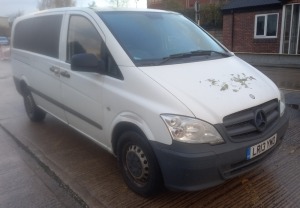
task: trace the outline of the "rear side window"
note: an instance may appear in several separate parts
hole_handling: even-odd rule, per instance
[[[13,44],[14,48],[16,48],[33,52],[48,56],[55,58],[58,58],[59,54],[59,44],[60,34],[62,19],[62,15],[48,15],[50,16],[45,16],[28,19],[22,21],[18,23],[15,27],[14,40]]]

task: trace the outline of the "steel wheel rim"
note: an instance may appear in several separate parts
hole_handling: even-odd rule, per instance
[[[130,176],[130,178],[132,178],[135,183],[141,186],[145,185],[148,181],[149,177],[149,168],[148,161],[146,156],[141,148],[135,145],[130,145],[127,150],[126,153],[125,157],[126,163],[126,169],[127,169]]]

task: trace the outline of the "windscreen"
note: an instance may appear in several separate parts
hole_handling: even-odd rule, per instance
[[[187,54],[196,51],[213,51],[219,53],[227,53],[224,49],[200,28],[195,24],[183,16],[177,13],[155,12],[114,12],[98,12],[99,15],[113,34],[117,40],[133,61],[135,64],[144,66],[151,65],[156,65],[160,63],[164,60],[177,54]],[[196,61],[201,59],[200,55],[198,58],[189,59],[189,61]]]

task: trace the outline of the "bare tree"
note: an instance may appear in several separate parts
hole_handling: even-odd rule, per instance
[[[38,9],[41,10],[53,8],[57,8],[64,7],[74,6],[76,5],[76,1],[74,0],[39,0],[38,3]]]
[[[126,7],[128,5],[128,1],[130,0],[111,0],[109,1],[113,6],[120,7]]]

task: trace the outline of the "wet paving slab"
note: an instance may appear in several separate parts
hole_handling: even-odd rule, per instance
[[[8,207],[15,208],[20,207],[24,208],[28,207],[51,207],[55,208],[72,207],[82,207],[83,203],[79,203],[74,198],[67,194],[65,189],[62,189],[58,183],[48,174],[45,171],[28,152],[18,145],[20,143],[16,142],[4,129],[0,128],[0,207],[6,208]]]
[[[28,149],[44,168],[45,173],[50,174],[55,173],[57,183],[63,182],[63,186],[67,186],[71,190],[90,207],[300,207],[300,111],[289,108],[290,124],[284,140],[279,148],[258,167],[248,173],[236,178],[229,180],[223,184],[206,190],[194,192],[173,192],[164,190],[156,196],[151,198],[143,198],[130,191],[123,181],[115,158],[96,144],[49,115],[48,115],[43,123],[31,123],[26,116],[21,97],[16,93],[11,76],[0,82],[1,96],[5,94],[5,99],[0,99],[0,126],[21,143],[24,149]],[[15,197],[28,197],[22,194]],[[5,154],[4,150],[0,155]],[[43,192],[39,193],[44,196]]]

